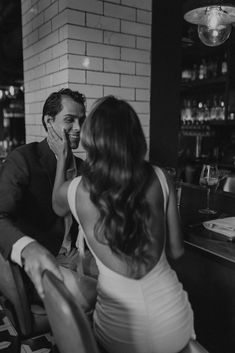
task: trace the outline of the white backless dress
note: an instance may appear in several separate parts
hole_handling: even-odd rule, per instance
[[[98,341],[110,353],[176,353],[183,349],[191,338],[195,338],[193,323],[193,312],[189,303],[187,294],[183,289],[174,270],[172,270],[167,260],[164,248],[157,264],[145,275],[140,279],[133,279],[119,274],[110,269],[98,258],[86,239],[86,235],[83,231],[80,224],[76,210],[75,201],[76,189],[82,177],[77,177],[71,183],[68,190],[68,201],[73,214],[80,226],[82,234],[95,258],[99,271],[97,291],[97,301],[94,313],[94,331]],[[164,174],[160,168],[153,167],[159,180],[162,188],[164,199],[165,215],[169,190]]]

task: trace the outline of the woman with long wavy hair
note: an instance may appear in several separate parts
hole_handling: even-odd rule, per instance
[[[183,254],[183,243],[173,185],[163,170],[151,164],[145,160],[147,148],[143,131],[137,114],[129,103],[111,96],[107,96],[97,101],[84,123],[81,133],[81,141],[87,155],[81,177],[76,178],[71,182],[64,182],[64,172],[68,147],[66,136],[60,141],[56,141],[56,137],[51,127],[49,133],[50,144],[57,150],[57,171],[53,194],[53,208],[58,215],[64,216],[71,210],[80,225],[85,240],[96,261],[99,271],[97,290],[97,299],[93,317],[94,331],[99,342],[109,353],[154,353],[176,353],[183,349],[194,335],[193,322],[193,313],[186,293],[167,260],[166,253],[175,259]]]

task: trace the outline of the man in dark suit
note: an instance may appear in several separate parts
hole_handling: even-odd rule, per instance
[[[49,146],[46,139],[40,142],[34,142],[21,146],[10,153],[0,171],[0,250],[5,259],[9,258],[23,267],[35,286],[40,296],[44,296],[41,279],[41,275],[44,269],[50,269],[58,278],[62,279],[62,275],[55,257],[63,250],[63,254],[71,254],[77,235],[76,222],[72,224],[71,219],[64,219],[57,216],[52,209],[52,192],[56,168],[56,158]],[[60,139],[64,129],[67,133],[76,130],[77,138],[71,140],[71,149],[77,148],[79,143],[79,132],[85,117],[85,97],[81,94],[66,88],[51,94],[47,99],[43,107],[42,122],[47,132],[47,124],[53,127]],[[67,167],[67,180],[80,174],[82,160],[76,157],[71,153]]]

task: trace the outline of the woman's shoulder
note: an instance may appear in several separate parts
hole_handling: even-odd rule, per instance
[[[166,207],[167,201],[171,192],[171,183],[169,179],[169,176],[167,172],[164,168],[152,164],[151,166],[152,168],[154,177],[153,177],[152,181],[148,190],[148,196],[151,194],[150,200],[155,200],[156,203],[160,205],[164,199],[165,206],[163,207]]]
[[[75,209],[76,199],[76,197],[78,186],[79,185],[81,180],[81,176],[77,176],[79,177],[76,177],[70,181],[66,182],[68,183],[67,192],[67,198],[69,205],[72,210],[73,213]]]
[[[77,186],[75,191],[76,197],[76,201],[78,214],[83,215],[87,215],[88,217],[88,213],[93,217],[96,213],[95,211],[96,209],[90,198],[90,194],[89,191],[85,185],[84,181],[81,177],[76,183]]]

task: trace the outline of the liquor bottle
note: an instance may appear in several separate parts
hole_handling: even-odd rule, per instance
[[[197,120],[199,121],[203,121],[204,119],[204,113],[203,104],[201,101],[198,103],[197,116]]]
[[[206,121],[210,120],[209,104],[209,100],[208,99],[206,103],[205,101],[203,105],[204,117],[204,121]]]
[[[197,120],[198,112],[198,108],[197,101],[194,99],[192,103],[192,114],[191,112],[192,116],[192,120],[193,122]]]
[[[218,58],[216,58],[216,61],[213,61],[212,70],[212,77],[217,77],[218,75]]]
[[[213,73],[214,65],[213,61],[210,59],[207,64],[207,78],[209,79],[213,77]]]
[[[198,68],[196,64],[194,64],[191,72],[191,80],[193,81],[197,80],[198,76]]]
[[[216,114],[216,109],[217,103],[216,96],[214,96],[212,102],[212,104],[210,110],[210,120],[216,120],[217,115]]]
[[[225,111],[224,102],[221,96],[220,98],[216,100],[216,105],[215,109],[216,113],[215,112],[216,116],[216,120],[224,120],[225,118]]]
[[[207,65],[207,64],[205,59],[202,60],[203,68],[203,79],[206,79],[208,77],[207,74],[207,68],[208,70]]]
[[[222,96],[219,103],[219,107],[218,112],[219,113],[218,118],[220,120],[225,120],[225,108],[224,99],[223,101]]]
[[[189,99],[185,101],[185,111],[184,109],[185,119],[187,121],[192,121],[192,111],[191,102]]]
[[[204,79],[204,72],[205,72],[204,68],[204,64],[203,59],[199,67],[199,78],[200,80]]]
[[[221,63],[221,74],[224,75],[226,74],[228,70],[227,55],[226,53],[225,53]]]

